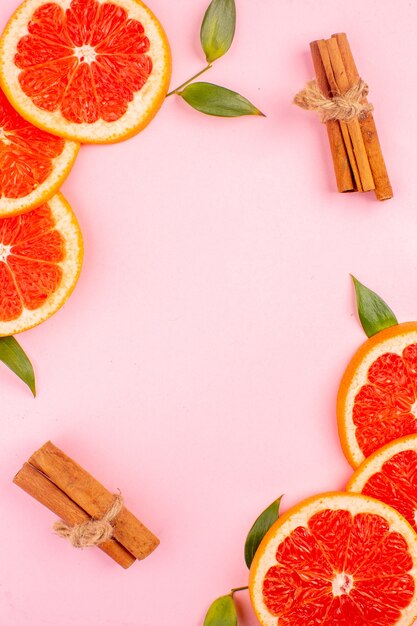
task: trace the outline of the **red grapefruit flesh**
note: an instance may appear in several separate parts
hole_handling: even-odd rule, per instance
[[[49,202],[23,215],[0,219],[0,336],[6,336],[21,332],[45,320],[64,304],[75,285],[81,268],[83,247],[80,230],[71,209],[62,196],[58,194]]]
[[[337,408],[339,432],[343,449],[349,461],[354,467],[358,467],[366,458],[378,449],[393,440],[417,432],[417,323],[409,322],[385,329],[366,341],[353,357],[343,377],[339,390]]]
[[[411,435],[396,440],[378,450],[362,463],[353,475],[347,486],[348,491],[365,494],[378,499],[397,509],[417,532],[417,435]]]
[[[120,140],[137,132],[149,122],[162,103],[167,91],[170,77],[170,55],[168,43],[159,23],[146,6],[138,0],[56,0],[50,3],[43,0],[26,0],[11,19],[0,42],[0,53],[3,59],[0,65],[0,79],[9,99],[20,113],[39,127],[80,142],[103,142]]]
[[[0,89],[0,217],[24,212],[41,204],[52,197],[69,173],[78,151],[79,145],[68,141],[41,130],[29,123],[16,112]]]
[[[256,554],[251,568],[249,585],[253,607],[262,626],[393,626],[411,626],[417,613],[416,579],[417,571],[417,536],[403,517],[392,508],[371,498],[356,494],[333,493],[316,496],[300,504],[280,518],[267,533]]]

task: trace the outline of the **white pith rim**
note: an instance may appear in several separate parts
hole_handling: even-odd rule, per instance
[[[417,434],[401,438],[393,441],[375,452],[366,459],[354,473],[348,483],[346,489],[350,492],[361,493],[365,485],[374,474],[380,472],[384,463],[400,452],[408,450],[414,450],[417,454]]]
[[[76,284],[81,270],[83,249],[82,235],[76,218],[65,198],[60,194],[56,194],[48,203],[55,221],[55,229],[61,233],[65,240],[65,258],[63,262],[56,264],[61,267],[63,273],[61,282],[58,288],[43,305],[33,311],[25,308],[18,319],[6,322],[0,322],[0,337],[18,333],[39,324],[56,312],[66,301]]]
[[[401,356],[404,349],[410,344],[417,343],[417,331],[410,331],[387,339],[374,347],[369,352],[363,359],[351,380],[346,397],[343,416],[345,424],[345,433],[355,466],[359,466],[365,459],[363,452],[359,447],[356,438],[356,428],[353,422],[353,410],[355,398],[361,387],[368,383],[367,376],[369,369],[373,362],[385,353],[393,353]]]
[[[356,494],[334,493],[336,494],[326,494],[305,501],[284,515],[282,519],[277,521],[268,532],[261,543],[259,551],[262,555],[257,562],[256,557],[251,570],[251,600],[258,618],[262,626],[279,626],[280,622],[278,617],[270,613],[263,601],[263,582],[268,571],[277,562],[275,557],[278,546],[299,526],[306,527],[310,518],[315,514],[325,509],[334,510],[349,510],[354,516],[358,513],[370,513],[382,516],[389,523],[390,531],[400,533],[407,543],[413,562],[413,568],[408,572],[416,581],[417,573],[417,535],[408,523],[397,511],[385,504],[376,500]],[[413,597],[408,607],[402,611],[401,617],[394,626],[411,626],[417,615],[417,585],[416,585]]]
[[[64,149],[62,153],[52,160],[52,170],[47,179],[27,195],[19,198],[0,197],[0,218],[25,212],[49,200],[60,188],[69,173],[78,153],[79,147],[78,143],[71,141],[65,141]]]
[[[44,0],[25,0],[10,19],[0,41],[0,83],[9,100],[22,116],[44,130],[80,142],[111,142],[132,134],[153,117],[155,105],[161,104],[168,89],[170,77],[170,51],[166,37],[157,19],[147,7],[138,0],[96,0],[100,3],[110,2],[127,10],[129,17],[141,22],[150,41],[150,49],[147,54],[151,57],[153,64],[152,72],[143,88],[135,94],[125,114],[116,122],[107,122],[100,120],[91,124],[84,123],[78,124],[66,120],[60,111],[50,112],[39,109],[21,89],[18,77],[21,70],[14,65],[14,58],[18,41],[28,33],[27,26],[35,10],[48,2]],[[54,0],[52,1],[65,9],[69,7],[70,2],[65,0]]]

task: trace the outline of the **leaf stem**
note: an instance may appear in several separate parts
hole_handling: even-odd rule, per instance
[[[166,97],[168,97],[174,94],[178,94],[181,90],[197,78],[207,71],[212,68],[212,63],[208,63],[208,65],[203,69],[186,81],[179,86],[175,89],[168,93]]]
[[[232,588],[231,590],[231,594],[233,598],[233,594],[240,591],[247,590],[248,588],[248,586],[243,586],[242,587]]]

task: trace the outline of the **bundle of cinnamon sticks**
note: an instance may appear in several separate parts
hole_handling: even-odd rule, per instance
[[[385,200],[391,198],[393,194],[372,113],[368,112],[363,116],[347,121],[337,119],[326,122],[327,129],[337,182],[339,192],[374,190],[378,200]],[[314,41],[310,44],[311,53],[316,75],[317,85],[324,96],[331,98],[339,94],[344,94],[350,89],[357,85],[360,78],[346,34],[340,33],[333,35],[330,39]],[[367,102],[364,96],[361,101]]]
[[[15,477],[13,482],[57,515],[67,524],[75,526],[94,518],[99,520],[112,505],[114,496],[93,477],[51,442],[48,442],[32,455]],[[97,546],[124,568],[130,567],[137,559],[141,560],[148,556],[159,544],[159,540],[131,513],[124,506],[114,521],[113,537]]]

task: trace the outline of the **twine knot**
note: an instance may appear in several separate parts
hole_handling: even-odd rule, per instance
[[[350,121],[357,118],[362,119],[370,112],[374,109],[373,105],[364,101],[369,91],[368,85],[360,78],[357,83],[344,94],[337,94],[330,98],[326,97],[319,88],[316,80],[310,81],[303,90],[296,94],[293,102],[298,106],[307,110],[314,110],[319,112],[323,123],[332,120]]]
[[[98,546],[107,541],[112,537],[114,528],[112,522],[119,514],[123,507],[123,497],[119,494],[114,496],[114,500],[108,511],[99,519],[92,519],[74,526],[70,526],[61,520],[56,522],[53,527],[56,534],[68,540],[74,548],[82,548]]]

